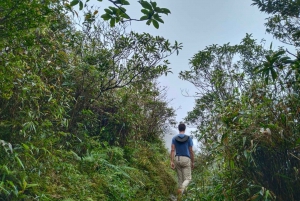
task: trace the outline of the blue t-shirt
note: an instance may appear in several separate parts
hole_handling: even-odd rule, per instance
[[[180,138],[184,138],[185,134],[180,134],[176,135],[176,136],[172,138],[172,144],[176,145],[175,146],[175,155],[178,156],[185,156],[190,157],[189,147],[192,147],[193,146],[193,142],[190,136],[189,139],[189,140],[185,142],[180,142],[176,141],[175,137],[176,138],[178,135]]]

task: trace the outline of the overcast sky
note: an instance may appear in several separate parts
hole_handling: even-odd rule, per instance
[[[272,41],[274,46],[282,45],[265,32],[264,24],[268,16],[260,12],[256,6],[251,6],[252,0],[156,0],[159,7],[164,7],[170,9],[171,14],[167,16],[163,16],[164,24],[160,24],[160,29],[155,29],[152,25],[148,26],[143,22],[132,22],[128,29],[139,32],[147,32],[153,35],[158,35],[170,40],[172,43],[176,40],[184,45],[178,56],[172,55],[169,59],[173,73],[159,79],[160,85],[169,87],[168,94],[168,98],[174,100],[169,104],[176,109],[177,121],[182,121],[189,111],[193,109],[195,99],[192,97],[184,97],[181,91],[188,91],[191,96],[195,93],[195,89],[191,83],[178,79],[179,71],[189,70],[189,59],[199,51],[210,45],[215,44],[222,45],[229,42],[231,45],[238,44],[247,33],[251,34],[259,43],[262,39],[266,40],[266,47],[269,47]],[[141,15],[140,11],[141,7],[136,1],[130,0],[131,5],[126,9],[131,17],[139,18]],[[108,4],[104,3],[100,3],[101,9],[104,9]],[[188,128],[187,133],[194,129]]]
[[[155,35],[162,36],[172,42],[177,41],[183,44],[183,48],[178,55],[171,55],[168,59],[171,63],[171,67],[173,74],[159,78],[160,85],[169,87],[168,94],[169,100],[173,99],[170,104],[176,109],[177,121],[182,121],[189,111],[193,109],[195,99],[192,97],[186,97],[182,95],[182,91],[188,91],[190,95],[195,95],[195,89],[191,83],[178,79],[179,71],[189,70],[189,59],[199,51],[210,45],[215,44],[222,45],[229,42],[232,45],[240,43],[242,39],[247,33],[251,34],[259,43],[262,39],[266,39],[266,47],[269,47],[271,42],[273,42],[273,48],[277,45],[282,45],[265,32],[264,24],[268,16],[258,10],[257,6],[252,6],[252,0],[155,0],[158,6],[170,9],[171,13],[169,16],[163,15],[164,24],[160,24],[160,29],[155,29],[152,24],[150,27],[143,22],[132,22],[128,28],[137,32],[146,32]],[[131,5],[126,7],[129,14],[132,18],[138,18],[142,16],[141,7],[137,1],[130,0]],[[104,1],[96,5],[100,7],[100,11],[112,4]],[[93,3],[98,2],[94,0]]]
[[[143,22],[132,22],[129,28],[134,31],[143,32],[147,32],[153,35],[160,35],[172,42],[176,40],[183,43],[183,48],[178,56],[172,55],[169,59],[173,73],[159,79],[160,85],[169,87],[168,94],[169,99],[173,99],[170,105],[177,109],[177,121],[181,121],[187,114],[187,112],[192,110],[194,105],[194,97],[187,98],[182,95],[182,91],[189,91],[190,95],[195,94],[195,88],[189,83],[178,78],[179,72],[185,70],[189,70],[189,60],[194,54],[208,46],[213,44],[217,44],[221,45],[230,42],[230,44],[238,44],[247,33],[251,33],[260,43],[261,39],[266,39],[266,47],[269,47],[271,42],[275,45],[279,45],[271,35],[266,34],[264,25],[265,20],[268,16],[260,12],[256,6],[251,6],[252,0],[156,0],[159,7],[164,7],[171,10],[171,14],[167,16],[163,16],[164,24],[161,24],[159,29],[155,29],[152,25],[148,26]],[[129,10],[133,17],[140,17],[140,6],[132,1],[132,5]]]

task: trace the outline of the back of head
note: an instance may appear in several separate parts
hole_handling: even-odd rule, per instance
[[[182,122],[180,122],[178,126],[178,130],[181,132],[186,130],[186,125]]]

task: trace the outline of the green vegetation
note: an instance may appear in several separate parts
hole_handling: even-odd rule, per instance
[[[1,0],[0,6],[0,200],[6,201],[25,200],[62,200],[67,201],[76,200],[149,200],[166,201],[176,189],[176,180],[169,166],[168,155],[161,139],[167,127],[174,124],[175,111],[168,106],[165,89],[158,86],[156,82],[157,78],[170,72],[168,57],[183,48],[179,42],[172,44],[163,37],[129,32],[123,22],[130,21],[143,21],[159,29],[159,23],[163,23],[160,14],[170,14],[168,9],[158,7],[155,2],[140,1],[143,15],[140,19],[131,18],[124,7],[130,4],[127,0],[108,1],[113,4],[99,17],[98,11],[89,7],[89,1],[74,0],[69,2],[54,0]],[[238,45],[211,45],[194,55],[190,62],[191,70],[180,72],[180,78],[194,84],[199,90],[194,110],[188,113],[186,121],[197,126],[196,135],[203,146],[195,161],[193,180],[183,200],[205,200],[209,201],[238,200],[286,200],[293,201],[300,200],[300,132],[300,101],[299,2],[286,0],[253,0],[253,4],[263,12],[270,14],[266,24],[266,31],[282,42],[290,45],[290,51],[281,47],[277,49],[267,48],[248,34]],[[82,11],[84,18],[82,24],[73,20]]]
[[[113,5],[106,8],[104,9],[105,13],[105,14],[101,15],[101,18],[106,21],[110,21],[110,26],[114,27],[117,23],[122,22],[122,23],[130,21],[146,21],[147,26],[152,24],[157,30],[159,27],[159,23],[164,23],[160,15],[163,14],[167,15],[171,13],[169,9],[165,8],[158,7],[156,2],[151,1],[149,2],[144,0],[140,0],[138,1],[142,8],[140,12],[144,15],[139,18],[141,19],[136,19],[129,16],[125,7],[131,4],[126,0],[107,0]],[[81,10],[86,7],[87,7],[87,5],[90,0],[86,0],[84,3],[82,0],[73,0],[69,3],[71,4],[66,3],[66,7],[74,13],[76,13],[77,12],[73,10],[74,5],[79,5],[79,10]],[[85,18],[94,21],[93,16],[98,13],[97,9],[94,13],[90,12],[85,15]],[[104,0],[98,0],[97,1],[101,2]]]
[[[167,40],[161,37],[155,37],[145,33],[141,34],[129,32],[120,24],[112,28],[101,20],[86,18],[80,26],[73,22],[68,7],[60,1],[31,1],[1,1],[0,6],[1,13],[0,20],[1,35],[0,42],[0,134],[0,200],[110,200],[167,200],[176,185],[173,175],[168,166],[166,150],[160,140],[167,125],[174,122],[174,110],[168,107],[164,88],[158,88],[155,79],[170,72],[166,58],[182,47],[177,42],[173,45]],[[87,8],[87,13],[92,11]]]
[[[212,45],[197,53],[190,61],[191,69],[180,73],[181,78],[190,82],[200,89],[198,95],[194,109],[188,115],[186,119],[189,123],[197,125],[198,129],[196,134],[203,145],[201,154],[198,159],[200,166],[194,173],[194,182],[190,187],[190,196],[185,200],[252,200],[289,200],[294,201],[299,200],[300,177],[299,173],[300,169],[300,130],[299,126],[300,116],[300,101],[299,32],[299,1],[269,1],[253,0],[253,5],[257,5],[261,11],[273,14],[267,19],[266,30],[279,40],[294,47],[293,51],[281,47],[277,50],[272,49],[272,45],[266,49],[249,35],[244,38],[239,45]]]

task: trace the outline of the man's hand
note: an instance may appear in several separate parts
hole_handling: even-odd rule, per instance
[[[173,161],[171,161],[171,169],[175,169],[175,165]]]
[[[191,164],[191,168],[193,171],[194,167],[194,162],[192,162]]]

